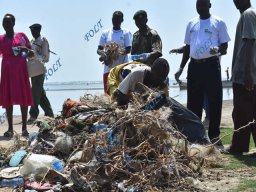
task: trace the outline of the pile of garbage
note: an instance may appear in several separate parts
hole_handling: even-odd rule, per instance
[[[171,120],[172,112],[171,108],[167,105],[158,106],[156,110],[151,110],[152,102],[158,93],[154,92],[146,96],[133,94],[133,102],[124,109],[117,107],[104,96],[99,96],[86,95],[80,98],[80,101],[66,100],[63,105],[62,114],[54,119],[49,117],[41,121],[37,121],[35,125],[39,127],[39,131],[30,133],[28,140],[16,136],[14,145],[7,149],[0,148],[0,187],[10,187],[15,188],[19,191],[86,191],[124,191],[128,192],[145,191],[187,191],[194,188],[193,182],[202,172],[205,157],[215,151],[213,146],[203,146],[189,142],[186,136],[177,129]],[[157,100],[152,104],[157,105]]]

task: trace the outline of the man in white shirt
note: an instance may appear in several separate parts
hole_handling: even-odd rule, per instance
[[[187,91],[187,107],[201,119],[202,115],[204,92],[207,95],[209,108],[209,120],[210,118],[208,135],[211,141],[214,143],[219,140],[220,130],[219,131],[220,126],[222,102],[222,94],[221,71],[219,56],[226,54],[227,49],[230,38],[227,32],[226,24],[219,18],[210,14],[211,5],[210,0],[197,0],[196,6],[199,17],[194,18],[188,23],[184,42],[185,44],[183,56],[178,72],[175,75],[176,80],[178,81],[184,67],[189,59],[190,58],[187,77],[188,84]],[[221,141],[219,141],[216,145],[223,148]]]
[[[104,92],[107,93],[107,83],[108,75],[111,69],[119,65],[120,64],[128,62],[128,56],[127,54],[131,52],[132,35],[130,31],[124,28],[120,28],[123,21],[123,13],[120,11],[116,11],[113,13],[112,20],[113,28],[108,29],[104,31],[103,32],[100,38],[100,39],[97,52],[100,53],[103,49],[104,51],[104,46],[108,45],[113,42],[117,43],[119,46],[124,48],[124,50],[122,54],[118,56],[119,57],[112,62],[114,63],[108,63],[106,57],[105,59],[101,57],[99,61],[103,61],[104,65],[103,79],[104,87]]]
[[[33,102],[33,107],[32,105],[29,111],[30,117],[28,121],[28,123],[33,123],[37,118],[39,114],[39,110],[38,106],[39,104],[44,111],[45,115],[45,116],[54,117],[53,111],[51,107],[51,105],[46,95],[46,93],[43,87],[44,83],[46,68],[42,67],[44,68],[37,68],[40,70],[36,72],[36,76],[31,77],[32,88]],[[38,62],[34,63],[38,65],[43,65],[49,61],[49,44],[46,38],[41,36],[40,31],[41,33],[41,25],[36,23],[37,24],[34,24],[29,27],[31,31],[33,38],[31,41],[32,50],[34,51],[35,56],[34,60]]]

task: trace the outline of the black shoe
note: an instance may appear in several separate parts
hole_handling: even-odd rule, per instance
[[[47,115],[45,114],[46,117],[49,117],[54,118],[54,115]]]
[[[28,137],[29,135],[29,134],[27,130],[23,130],[22,133],[23,138],[24,137]]]
[[[3,136],[5,137],[12,138],[14,134],[13,131],[9,131],[9,130],[5,132]]]
[[[36,118],[30,117],[27,122],[28,125],[34,124],[36,120]]]
[[[224,145],[223,145],[221,140],[218,138],[213,139],[211,140],[212,144],[214,144],[217,149],[221,151],[224,150]]]
[[[237,155],[243,155],[243,152],[235,151],[230,147],[226,147],[228,148],[224,148],[224,150],[220,151],[224,154]]]

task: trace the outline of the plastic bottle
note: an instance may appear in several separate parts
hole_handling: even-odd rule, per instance
[[[130,55],[130,59],[134,61],[143,60],[147,59],[149,57],[149,53],[144,53],[142,54],[134,55]]]
[[[4,179],[0,180],[0,187],[7,187],[16,188],[18,186],[23,186],[24,184],[24,179],[22,178],[14,178],[12,179]]]
[[[56,171],[61,172],[63,171],[63,165],[60,160],[56,159],[54,160],[53,160],[51,164],[52,164],[52,169]]]
[[[34,174],[37,176],[38,175],[42,175],[48,171],[48,169],[52,169],[57,171],[62,172],[64,168],[63,169],[63,164],[60,160],[53,156],[48,155],[36,154],[32,154],[23,160],[24,164],[20,170],[20,172],[23,176],[27,176],[33,173]]]

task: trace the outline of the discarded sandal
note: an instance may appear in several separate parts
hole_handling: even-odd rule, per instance
[[[13,137],[13,132],[11,131],[6,131],[3,136],[6,137],[11,137],[9,138]]]
[[[24,137],[28,137],[29,135],[29,134],[27,130],[23,130],[22,133],[23,138]]]

